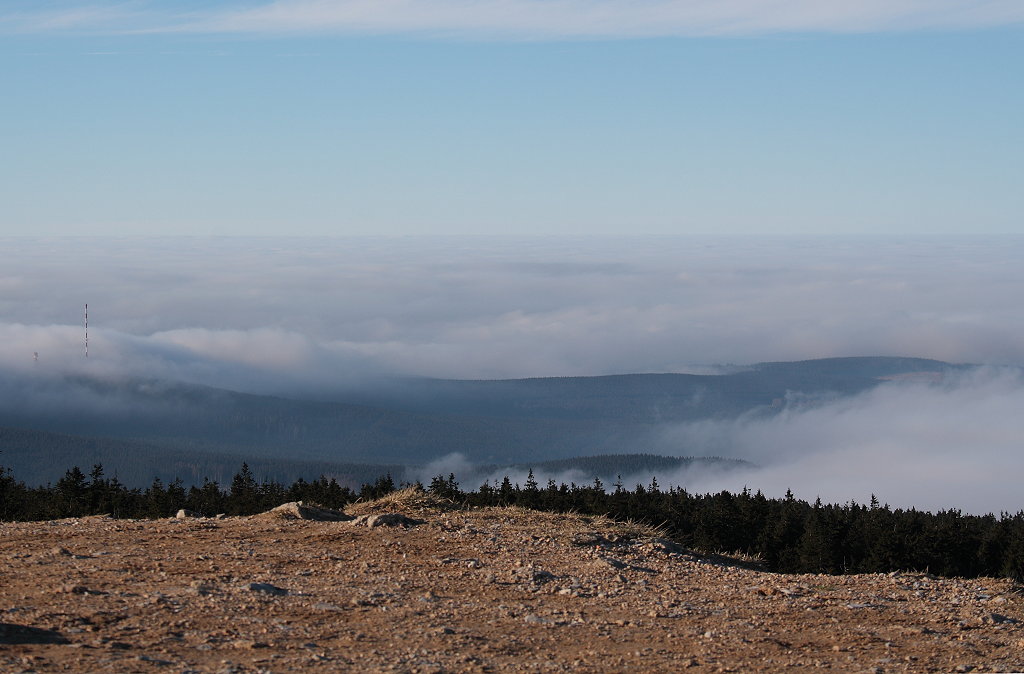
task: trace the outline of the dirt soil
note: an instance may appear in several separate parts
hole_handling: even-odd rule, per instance
[[[1024,596],[1019,585],[1003,579],[942,579],[919,573],[850,576],[780,575],[745,567],[738,561],[695,555],[645,529],[593,518],[505,509],[461,510],[409,495],[351,508],[351,514],[402,513],[422,522],[372,527],[373,520],[317,521],[283,515],[131,521],[100,517],[36,523],[0,523],[0,672],[202,672],[377,671],[422,672],[503,671],[774,671],[817,668],[846,672],[1024,671]]]

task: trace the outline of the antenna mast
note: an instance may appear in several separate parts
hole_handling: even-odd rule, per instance
[[[88,340],[88,305],[86,302],[85,307],[84,315],[85,337],[85,356],[87,359],[89,355]]]

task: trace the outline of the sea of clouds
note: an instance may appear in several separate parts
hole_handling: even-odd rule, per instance
[[[70,372],[172,379],[257,393],[316,395],[357,387],[380,376],[403,375],[455,378],[502,378],[648,372],[712,372],[730,365],[854,355],[912,356],[992,366],[944,383],[895,382],[857,397],[804,408],[775,417],[663,428],[664,444],[751,460],[762,467],[748,474],[659,476],[660,480],[702,490],[748,486],[775,495],[791,487],[801,498],[866,501],[872,493],[893,505],[1018,511],[1022,506],[1014,484],[1022,466],[1024,387],[1015,368],[1024,363],[1024,315],[1018,306],[1024,275],[1024,239],[690,238],[397,238],[165,238],[2,239],[5,262],[0,270],[0,368],[10,375],[55,376]],[[84,358],[84,304],[89,303],[89,359]]]

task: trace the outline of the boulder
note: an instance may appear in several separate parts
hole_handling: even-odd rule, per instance
[[[285,519],[295,519],[321,521],[346,521],[354,519],[340,511],[307,505],[300,501],[282,504],[264,514]]]

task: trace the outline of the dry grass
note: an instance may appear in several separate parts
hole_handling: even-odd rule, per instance
[[[356,516],[360,515],[387,512],[395,512],[405,514],[415,513],[420,514],[431,511],[443,511],[460,509],[459,505],[449,499],[443,498],[430,493],[417,486],[413,485],[391,493],[375,500],[358,502],[349,505],[344,509],[347,514]]]
[[[473,509],[478,515],[499,517],[508,525],[534,530],[539,522],[569,538],[586,534],[600,534],[603,538],[636,539],[664,538],[666,534],[663,528],[639,521],[620,521],[601,515],[583,515],[575,512],[563,513],[535,510],[517,506],[501,506],[477,509]],[[420,515],[467,510],[462,504],[430,493],[415,485],[393,492],[378,499],[350,504],[345,509],[346,513],[354,516],[387,512],[394,512],[409,515]]]
[[[534,510],[518,506],[484,508],[482,512],[489,512],[504,521],[505,525],[526,530],[536,530],[538,523],[543,524],[542,528],[557,532],[559,538],[571,540],[594,536],[606,540],[632,540],[663,537],[663,532],[658,528],[642,522],[630,521],[620,521],[601,515],[596,516],[573,513],[563,513]]]
[[[608,542],[621,541],[640,541],[658,539],[671,539],[664,526],[633,520],[621,521],[602,515],[585,515],[574,512],[564,513],[535,510],[517,506],[499,506],[471,509],[477,517],[501,519],[506,527],[535,531],[539,523],[546,529],[558,532],[558,537],[577,543],[590,537]],[[345,513],[352,516],[385,513],[396,513],[429,519],[429,514],[453,514],[457,511],[468,512],[464,505],[428,492],[415,485],[391,493],[378,499],[353,503],[344,509]],[[692,550],[695,554],[721,565],[763,570],[764,562],[760,558],[740,553],[730,553],[719,551]]]

